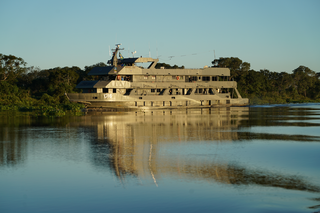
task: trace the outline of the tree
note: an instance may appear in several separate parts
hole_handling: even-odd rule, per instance
[[[75,67],[66,67],[62,68],[58,67],[48,70],[50,74],[49,75],[49,95],[58,95],[56,96],[62,95],[66,92],[72,92],[76,85],[79,75],[76,73],[81,69],[78,67],[73,66]]]
[[[14,83],[17,79],[18,76],[26,72],[26,62],[21,58],[11,55],[6,55],[0,54],[0,81],[6,81],[10,83]]]
[[[245,95],[244,97],[246,97],[246,95],[249,89],[246,80],[246,76],[247,76],[250,69],[250,63],[246,62],[244,62],[238,58],[236,57],[226,58],[220,57],[219,59],[215,59],[212,63],[214,67],[226,67],[230,69],[230,78],[235,80],[237,83],[239,92]]]
[[[296,86],[299,94],[304,95],[302,96],[307,97],[307,93],[310,88],[314,87],[314,85],[316,82],[318,78],[317,79],[316,73],[307,67],[303,66],[299,66],[299,67],[294,70],[293,69],[293,74]]]
[[[159,68],[164,67],[166,69],[185,69],[185,67],[183,66],[179,67],[178,65],[171,66],[170,64],[162,63],[157,63],[155,67],[157,69],[161,69]]]
[[[26,73],[21,74],[17,79],[18,79],[17,84],[18,86],[26,89],[30,89],[34,80],[38,78],[41,71],[39,67],[32,67],[34,66],[26,68]]]

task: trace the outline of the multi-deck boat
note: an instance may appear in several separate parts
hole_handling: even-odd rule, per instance
[[[164,69],[164,66],[156,70],[156,65],[159,59],[139,57],[123,58],[120,52],[120,45],[116,45],[116,48],[113,53],[112,59],[107,62],[111,66],[103,67],[95,67],[87,74],[96,76],[98,80],[90,81],[83,81],[78,84],[76,88],[82,89],[83,93],[68,93],[67,96],[71,102],[76,102],[85,104],[87,108],[98,108],[123,110],[130,109],[153,109],[176,108],[199,108],[223,106],[241,106],[250,104],[248,98],[242,98],[237,89],[237,82],[230,80],[230,71],[228,68],[216,67],[206,67],[199,69]],[[137,65],[137,63],[150,63],[148,69]],[[119,52],[119,59],[117,56]]]

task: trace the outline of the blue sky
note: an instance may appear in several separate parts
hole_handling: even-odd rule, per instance
[[[88,1],[78,0],[74,1],[70,0],[0,0],[0,53],[7,55],[11,54],[23,58],[31,66],[36,66],[43,69],[68,66],[77,66],[81,68],[100,62],[106,62],[109,58],[109,45],[112,49],[116,43],[121,43],[123,48],[122,55],[128,58],[135,49],[137,56],[160,58],[160,62],[182,65],[188,68],[197,68],[210,65],[215,53],[216,58],[223,57],[237,57],[244,61],[249,62],[253,70],[267,69],[278,72],[284,71],[290,73],[301,64],[315,71],[320,73],[320,0],[314,0],[220,0],[192,0],[131,1],[126,0],[112,1],[92,0]]]

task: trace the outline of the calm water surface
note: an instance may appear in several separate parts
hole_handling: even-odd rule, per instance
[[[130,113],[109,113],[101,112],[89,113],[81,117],[45,118],[35,118],[27,114],[0,112],[0,213],[16,212],[195,212],[320,212],[320,105],[314,104],[305,105],[245,107],[239,108],[226,108],[206,110],[161,111]]]

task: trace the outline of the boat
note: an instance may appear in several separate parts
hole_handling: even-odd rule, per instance
[[[81,82],[75,87],[82,90],[82,93],[66,93],[67,96],[70,101],[84,104],[87,109],[120,110],[158,109],[191,108],[202,108],[240,106],[245,106],[249,104],[249,99],[241,97],[237,89],[237,83],[230,78],[230,71],[228,68],[216,66],[212,67],[205,66],[199,69],[166,69],[163,67],[155,68],[160,59],[145,57],[134,57],[124,58],[121,54],[120,44],[117,44],[111,59],[107,62],[109,66],[103,67],[95,67],[87,74],[96,77],[96,80],[89,81],[85,80]],[[140,63],[146,63],[150,66],[139,66]]]

